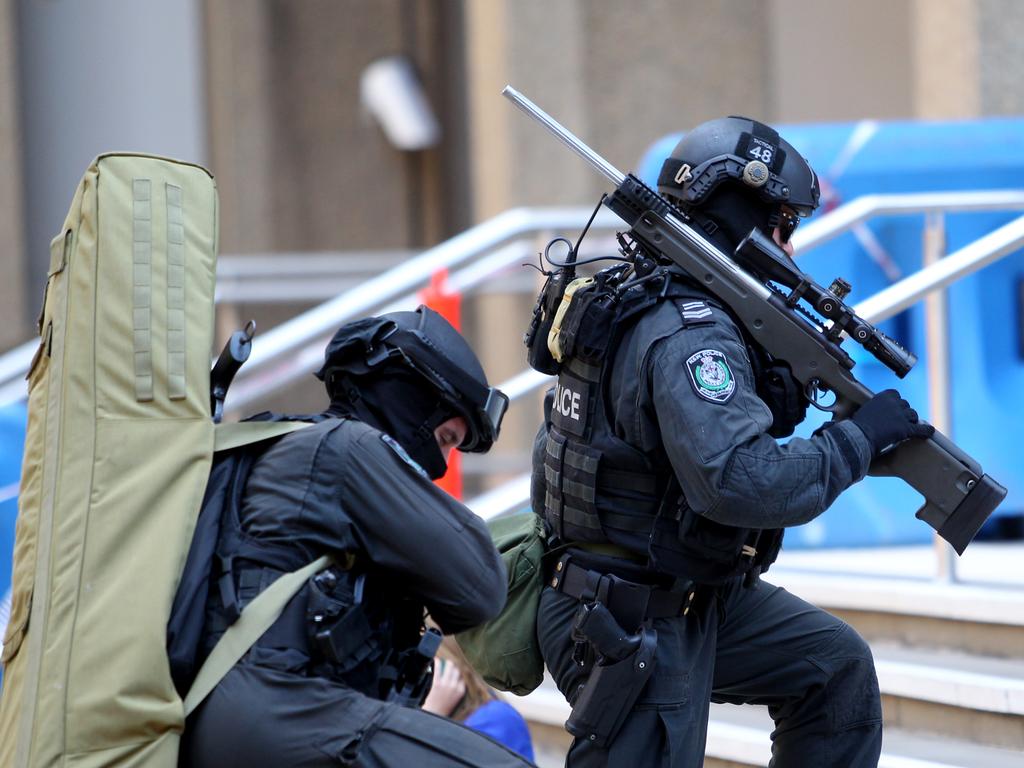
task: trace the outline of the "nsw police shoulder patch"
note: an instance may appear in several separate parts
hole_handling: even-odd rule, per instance
[[[698,396],[711,402],[725,404],[731,399],[735,392],[736,386],[735,378],[725,356],[721,351],[712,349],[704,349],[690,356],[685,363],[691,383]]]
[[[412,458],[406,450],[391,436],[385,433],[381,435],[382,441],[387,445],[407,464],[415,471],[426,479],[430,477],[420,464]]]

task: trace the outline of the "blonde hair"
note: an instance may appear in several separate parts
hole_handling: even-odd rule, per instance
[[[454,711],[450,715],[451,719],[461,722],[481,706],[493,700],[500,698],[499,694],[487,684],[471,665],[452,636],[445,636],[438,650],[436,657],[456,665],[466,687],[466,694]]]

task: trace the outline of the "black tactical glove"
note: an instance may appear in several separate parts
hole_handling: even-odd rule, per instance
[[[768,430],[769,435],[776,438],[784,438],[792,435],[795,429],[805,418],[809,402],[804,393],[804,389],[795,379],[788,364],[779,360],[772,360],[761,371],[757,384],[758,395],[769,408],[773,417],[773,424]]]
[[[748,354],[755,382],[757,395],[769,409],[772,415],[773,423],[766,433],[775,438],[784,438],[792,435],[796,427],[804,420],[809,402],[805,395],[803,386],[793,377],[789,364],[784,361],[774,358],[760,346],[752,342],[747,345]]]
[[[877,394],[863,404],[850,418],[863,432],[872,445],[873,456],[876,456],[889,446],[913,437],[929,438],[935,431],[933,426],[920,423],[918,414],[896,390],[888,389]]]

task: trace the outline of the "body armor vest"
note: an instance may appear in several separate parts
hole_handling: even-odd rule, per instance
[[[698,300],[721,308],[682,274],[660,267],[647,277],[628,281],[629,271],[621,265],[600,272],[591,283],[577,290],[558,330],[556,348],[561,358],[548,420],[543,462],[543,514],[554,535],[565,542],[611,543],[645,558],[652,569],[703,584],[716,584],[747,573],[754,578],[774,560],[781,545],[782,530],[754,530],[720,524],[691,510],[663,450],[648,455],[616,436],[608,408],[608,389],[617,346],[628,328],[660,301],[684,302]]]

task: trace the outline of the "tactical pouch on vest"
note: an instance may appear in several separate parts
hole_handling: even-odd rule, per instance
[[[757,395],[771,411],[773,423],[767,431],[770,436],[777,438],[789,437],[804,420],[809,403],[802,386],[794,378],[789,364],[784,361],[774,359],[756,343],[748,340],[746,345],[757,389]]]
[[[681,498],[676,518],[660,514],[651,536],[649,553],[659,571],[690,579],[699,584],[710,585],[720,584],[737,577],[765,571],[775,559],[781,546],[783,531],[779,529],[756,530],[731,526],[719,523],[691,509]]]
[[[558,344],[562,354],[562,359],[573,357],[578,358],[588,363],[599,364],[604,357],[611,337],[617,310],[617,305],[612,295],[605,291],[599,290],[600,284],[591,283],[576,292],[562,320],[558,336]]]
[[[527,359],[530,366],[539,372],[546,374],[556,374],[560,367],[548,348],[548,337],[559,305],[567,283],[571,279],[571,273],[561,269],[550,273],[537,299],[530,326],[524,335],[524,342],[527,348]]]
[[[656,659],[657,631],[642,627],[637,634],[630,636],[625,633],[605,606],[599,603],[581,605],[573,634],[585,638],[599,655],[599,659],[573,705],[572,713],[565,726],[572,735],[589,741],[603,749],[613,741],[655,669]]]
[[[327,662],[337,675],[342,675],[382,654],[385,646],[383,639],[373,626],[364,604],[366,574],[360,574],[352,579],[351,590],[345,589],[341,582],[350,578],[347,574],[330,568],[310,580],[306,612],[311,654]]]
[[[599,452],[573,440],[552,428],[547,437],[544,467],[546,485],[545,504],[546,517],[556,535],[563,540],[586,540],[601,536],[601,526],[594,503],[596,496],[596,474],[600,459]]]

